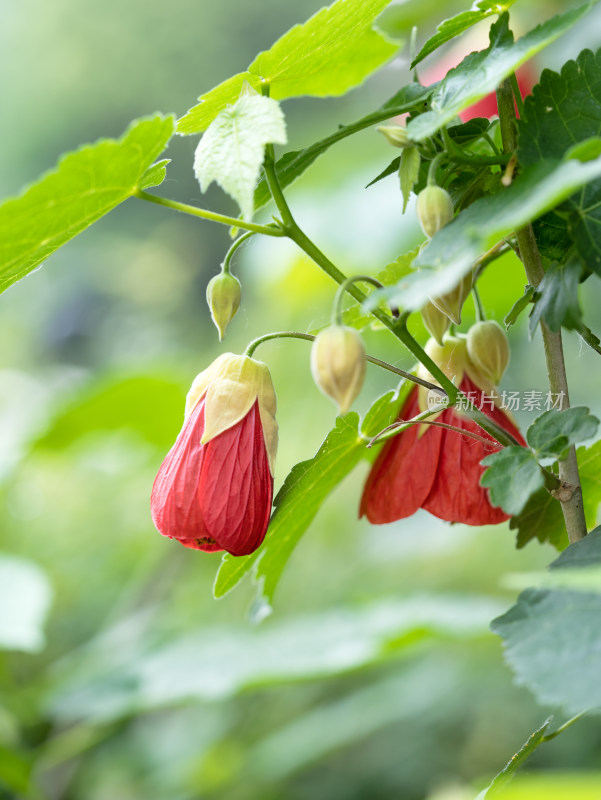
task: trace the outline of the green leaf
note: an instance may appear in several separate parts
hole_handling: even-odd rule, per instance
[[[428,39],[412,63],[410,68],[412,69],[425,58],[441,46],[488,17],[495,14],[499,14],[501,10],[505,10],[511,6],[515,0],[506,0],[502,6],[495,0],[481,0],[474,3],[471,9],[444,21],[438,25],[436,34]]]
[[[524,447],[511,445],[484,458],[481,463],[489,468],[484,472],[480,481],[482,486],[489,488],[491,501],[494,506],[499,506],[508,514],[519,514],[524,508],[530,496],[544,485],[544,479],[540,467],[531,451]]]
[[[532,301],[535,289],[529,284],[525,286],[525,290],[523,296],[518,299],[504,318],[504,323],[507,329],[512,326],[516,322],[520,315],[528,306]]]
[[[482,596],[442,595],[418,595],[407,599],[383,598],[373,603],[284,619],[262,627],[214,625],[202,628],[187,636],[160,646],[136,647],[135,642],[124,652],[109,646],[111,631],[87,645],[86,653],[73,656],[70,664],[63,659],[59,686],[55,670],[50,712],[62,721],[90,720],[107,722],[128,713],[198,700],[213,702],[230,698],[245,689],[342,675],[368,666],[387,662],[428,639],[463,640],[484,636],[488,620],[500,611],[498,602]]]
[[[303,24],[294,26],[267,51],[261,52],[245,72],[232,77],[199,98],[199,104],[193,107],[178,123],[178,132],[184,134],[198,133],[206,129],[220,111],[236,100],[245,80],[258,92],[264,84],[270,86],[270,96],[277,100],[306,95],[321,97],[341,95],[364,81],[366,77],[390,59],[398,49],[398,45],[389,41],[373,28],[374,22],[391,0],[337,0],[331,6],[321,9]]]
[[[532,496],[521,514],[510,519],[510,528],[518,531],[516,547],[521,548],[536,537],[542,544],[547,541],[558,549],[563,550],[568,544],[566,529],[560,502],[554,498],[545,490],[541,490]],[[583,494],[583,502],[585,515],[589,528],[595,525],[598,507],[601,503],[601,441],[587,448],[583,447],[578,449],[577,454]]]
[[[453,221],[439,231],[423,249],[412,265],[419,270],[401,281],[395,288],[375,292],[372,297],[375,303],[382,294],[402,309],[419,309],[431,295],[437,296],[451,291],[472,268],[474,262],[504,237],[533,220],[570,196],[578,188],[601,175],[601,159],[584,163],[572,160],[558,163],[546,161],[526,169],[510,186],[491,196],[481,198],[459,213]]]
[[[391,163],[364,187],[368,188],[388,176],[392,174],[398,173],[401,161],[401,156],[397,156],[390,162]]]
[[[410,121],[407,127],[412,140],[420,141],[434,134],[443,126],[449,123],[463,110],[495,90],[500,83],[521,65],[568,30],[592,8],[593,3],[588,3],[578,8],[572,9],[543,23],[515,42],[508,26],[509,14],[504,12],[490,30],[490,46],[485,50],[470,54],[439,83],[431,98],[431,110]]]
[[[568,223],[566,219],[552,211],[533,221],[532,225],[539,250],[542,256],[551,261],[557,261],[561,263],[565,260],[567,254],[574,248],[574,244],[568,230]]]
[[[446,130],[452,140],[460,147],[464,147],[481,138],[483,134],[487,132],[491,126],[490,119],[478,117],[467,121],[461,124],[451,126]]]
[[[601,594],[557,589],[527,589],[519,597],[517,602],[507,613],[493,621],[491,629],[503,639],[506,659],[516,675],[517,682],[530,688],[540,703],[558,705],[575,714],[587,709],[599,710],[601,706],[601,685],[598,678],[601,668],[601,629],[599,625],[601,614]],[[601,527],[591,532],[583,541],[570,545],[562,556],[551,566],[555,569],[572,568],[576,565],[598,565],[601,558]]]
[[[531,735],[518,752],[514,754],[501,772],[497,774],[488,787],[479,794],[476,800],[482,800],[496,796],[513,778],[515,774],[520,767],[533,753],[542,741],[551,722],[554,717],[548,717],[544,723],[535,731]]]
[[[224,110],[215,118],[200,141],[195,154],[194,171],[204,193],[214,180],[239,204],[244,219],[251,220],[254,209],[254,192],[264,158],[266,144],[272,143],[285,144],[287,140],[284,116],[276,100],[253,93],[241,95],[235,103]]]
[[[414,111],[424,105],[432,92],[434,87],[424,87],[417,83],[412,83],[400,90],[378,110],[367,115],[353,123],[341,126],[331,135],[299,151],[293,151],[285,154],[276,162],[276,170],[281,187],[285,188],[290,185],[324,153],[334,144],[352,135],[392,117],[409,112]],[[272,198],[266,180],[262,177],[255,192],[255,208],[260,208]]]
[[[412,191],[419,178],[421,160],[421,156],[418,148],[415,146],[403,149],[399,169],[399,175],[401,191],[403,199],[403,206],[402,211],[404,215]]]
[[[32,562],[8,555],[0,555],[0,585],[2,589],[0,596],[0,649],[17,650],[33,653],[42,649],[45,643],[43,631],[46,616],[50,605],[52,594],[51,588],[44,572]]]
[[[173,132],[174,120],[172,116],[157,115],[151,118],[134,121],[120,140],[101,140],[62,157],[56,169],[46,174],[17,198],[5,201],[0,207],[0,293],[30,272],[61,246],[116,206],[134,194],[144,180],[147,169],[166,146]]]
[[[171,163],[171,159],[164,159],[150,166],[139,181],[138,188],[144,190],[158,186],[163,182],[166,176],[166,168],[169,163]]]
[[[548,459],[556,460],[566,456],[569,446],[581,443],[591,438],[596,434],[599,424],[599,420],[591,414],[588,408],[580,406],[562,410],[556,409],[550,409],[539,416],[528,429],[525,437],[539,460]]]
[[[402,278],[410,273],[411,269],[411,264],[419,251],[419,247],[408,253],[398,257],[395,261],[388,264],[383,270],[376,274],[375,278],[385,286],[396,284]],[[380,330],[384,328],[383,324],[376,320],[370,312],[365,311],[361,305],[355,303],[343,311],[343,323],[360,331],[370,328],[376,330]]]
[[[249,556],[237,557],[225,554],[216,577],[214,592],[216,598],[224,596],[252,569],[259,595],[254,608],[254,616],[261,617],[269,613],[275,590],[282,572],[294,548],[311,523],[327,496],[352,470],[366,453],[366,442],[358,433],[359,418],[355,412],[337,418],[335,427],[328,435],[314,458],[297,464],[288,475],[274,502],[274,511],[264,543],[259,549]],[[362,430],[363,434],[371,438],[395,418],[399,402],[392,391],[376,402],[366,417]]]
[[[566,155],[579,159],[588,158],[595,153],[594,137],[601,135],[601,50],[594,54],[589,50],[583,50],[575,61],[568,61],[559,73],[545,70],[533,92],[525,101],[522,119],[518,122],[519,144],[518,155],[520,163],[528,165],[546,158],[560,159]],[[569,200],[567,207],[570,212],[568,230],[587,266],[601,276],[601,181],[595,181]]]

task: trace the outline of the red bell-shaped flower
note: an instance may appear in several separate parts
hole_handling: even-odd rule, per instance
[[[360,504],[360,516],[366,516],[370,522],[377,524],[392,522],[411,515],[421,507],[443,520],[471,525],[497,524],[510,518],[502,510],[491,505],[488,490],[480,486],[480,478],[484,470],[480,463],[485,456],[500,449],[498,443],[478,425],[452,407],[431,418],[490,440],[490,445],[455,431],[432,425],[414,424],[384,444],[369,474]],[[494,388],[480,375],[467,356],[465,339],[449,337],[442,348],[432,340],[426,348],[432,356],[451,377],[455,376],[461,390],[474,404],[522,445],[526,444],[517,428],[507,414],[493,402]],[[399,413],[399,420],[409,420],[426,409],[424,391],[416,385]]]
[[[184,546],[209,552],[225,550],[237,556],[250,554],[261,545],[267,529],[271,511],[273,491],[273,464],[277,445],[276,400],[268,368],[250,357],[224,354],[195,379],[187,398],[185,423],[175,443],[162,464],[154,483],[151,498],[152,520],[161,534],[178,540]]]

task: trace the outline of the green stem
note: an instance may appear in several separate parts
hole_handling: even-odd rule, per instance
[[[516,104],[519,117],[523,117],[524,107],[522,95],[519,86],[515,72],[510,75],[510,81],[513,93],[514,99]]]
[[[270,190],[283,220],[282,231],[294,242],[327,274],[339,285],[347,281],[347,276],[338,269],[301,229],[294,219],[279,185],[272,154],[267,151],[264,165],[264,169]],[[393,333],[428,370],[449,397],[449,404],[454,405],[457,395],[457,389],[452,382],[425,352],[419,344],[407,330],[406,321],[408,313],[401,315],[398,319],[394,319],[379,308],[371,309],[371,314]],[[361,304],[365,302],[367,296],[351,283],[346,292]]]
[[[370,448],[375,444],[395,437],[413,425],[425,421],[429,417],[446,409],[447,405],[435,406],[419,414],[407,421],[394,423],[378,433],[376,436],[369,439],[365,438],[367,442],[367,447]]]
[[[280,237],[284,235],[283,231],[277,226],[263,225],[247,222],[243,220],[219,214],[203,209],[159,196],[150,194],[139,189],[134,192],[134,196],[147,201],[184,213],[237,228],[276,237]]]
[[[376,279],[369,276],[361,275],[348,277],[337,289],[333,304],[332,321],[333,325],[343,325],[342,314],[342,304],[343,298],[349,287],[356,282],[367,282],[377,288],[384,288],[382,283]]]
[[[368,447],[371,447],[375,443],[383,438],[393,438],[391,437],[383,437],[384,434],[394,431],[395,436],[399,428],[406,429],[409,425],[420,424],[424,424],[442,428],[476,440],[487,445],[491,444],[490,440],[480,435],[466,430],[450,424],[426,419],[420,420],[410,420],[406,423],[397,422],[390,425],[370,440]]]
[[[366,360],[371,363],[405,379],[441,394],[441,387],[394,366],[384,361],[370,355],[366,355]],[[285,338],[293,338],[313,342],[316,338],[314,335],[291,331],[280,331],[267,334],[257,338],[250,342],[245,351],[244,356],[252,357],[257,348],[262,344],[267,341]]]
[[[508,155],[500,154],[491,156],[468,154],[461,150],[452,139],[445,126],[442,129],[443,140],[445,145],[448,158],[457,163],[479,165],[491,165],[506,165],[509,159]]]
[[[582,540],[586,535],[587,531],[583,505],[582,490],[575,447],[569,449],[566,459],[559,462],[559,478],[571,491],[561,503],[568,536],[570,543]],[[562,409],[569,409],[569,392],[562,343],[561,331],[553,333],[542,319],[541,328],[550,389],[551,393],[563,398]],[[514,98],[511,81],[506,79],[497,91],[497,98],[503,145],[506,153],[514,153],[517,148],[517,141]],[[542,261],[531,224],[516,232],[516,240],[529,284],[536,288],[544,276]]]
[[[438,153],[432,160],[429,166],[427,181],[427,186],[437,186],[436,175],[436,171],[440,163],[443,159],[447,157],[447,153],[443,151]]]
[[[254,231],[248,231],[235,240],[227,252],[222,265],[222,271],[225,275],[230,273],[230,263],[234,254],[241,245],[256,233]]]
[[[486,321],[486,316],[480,295],[476,285],[474,284],[472,287],[472,294],[474,302],[476,313],[477,322]]]
[[[583,717],[587,713],[586,711],[582,711],[567,721],[553,732],[542,737],[541,742],[546,742],[550,741],[562,733],[572,725]]]

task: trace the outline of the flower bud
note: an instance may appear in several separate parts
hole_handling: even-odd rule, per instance
[[[405,127],[398,125],[392,125],[390,126],[378,126],[377,130],[383,134],[391,145],[398,147],[403,148],[411,144],[411,140]]]
[[[346,413],[361,390],[366,370],[366,356],[365,349],[361,336],[354,329],[339,325],[332,325],[319,333],[314,340],[311,353],[311,371],[315,382],[320,390],[338,404],[340,413]]]
[[[472,275],[470,271],[459,283],[452,291],[438,297],[430,298],[432,304],[441,312],[448,317],[450,321],[457,325],[461,323],[461,314],[463,305],[471,290],[472,286]]]
[[[469,329],[467,337],[467,349],[469,358],[484,377],[489,380],[495,385],[499,383],[508,364],[510,355],[508,339],[504,330],[495,320],[477,322]]]
[[[428,301],[423,307],[420,312],[426,329],[439,345],[443,345],[443,337],[450,326],[451,322],[448,316],[440,311],[432,302]]]
[[[241,297],[241,288],[239,280],[229,273],[221,272],[220,274],[212,278],[207,287],[207,300],[212,318],[219,332],[219,341],[223,339],[227,326],[235,315],[240,305]]]
[[[423,189],[419,194],[417,198],[417,216],[423,231],[430,238],[437,232],[453,219],[453,205],[449,194],[441,187],[435,185],[431,185]]]

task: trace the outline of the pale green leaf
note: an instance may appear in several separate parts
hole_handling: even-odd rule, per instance
[[[357,413],[350,413],[336,419],[336,425],[328,435],[314,458],[295,465],[287,477],[274,502],[275,508],[265,540],[261,548],[248,556],[240,557],[225,555],[216,577],[214,592],[215,597],[223,597],[251,570],[259,591],[254,613],[259,616],[269,612],[276,586],[292,552],[314,518],[325,499],[338,484],[347,476],[366,453],[366,441],[360,436],[358,428],[359,420]],[[395,418],[400,399],[392,392],[377,400],[367,415],[361,432],[368,437],[375,435]]]
[[[5,201],[0,207],[0,291],[4,290],[42,263],[50,254],[116,206],[134,194],[140,186],[149,167],[166,146],[173,132],[174,120],[172,116],[157,115],[151,118],[134,121],[120,140],[103,140],[63,156],[57,167],[28,188],[20,197]]]
[[[502,4],[494,0],[476,0],[471,9],[460,13],[453,17],[445,20],[437,26],[437,31],[423,46],[411,65],[411,70],[425,58],[441,46],[491,15],[500,14],[511,6],[515,0],[505,0]]]
[[[0,649],[36,652],[42,649],[45,643],[43,628],[52,597],[51,587],[44,572],[33,563],[13,556],[0,555],[0,585],[3,589],[0,593]]]
[[[511,445],[484,458],[481,463],[487,467],[480,480],[482,486],[489,488],[491,503],[495,506],[500,506],[507,514],[519,514],[524,508],[528,500],[536,491],[544,486],[544,479],[540,467],[531,451],[524,447]]]
[[[601,614],[601,594],[559,589],[528,589],[520,595],[516,604],[503,616],[493,621],[491,628],[503,639],[506,659],[516,675],[517,682],[530,688],[541,703],[561,706],[574,715],[588,708],[597,711],[601,708],[601,685],[598,678],[601,667],[601,629],[599,625]],[[601,528],[597,528],[582,541],[571,544],[553,565],[554,569],[573,569],[575,565],[598,565],[601,559]]]
[[[526,742],[522,746],[518,752],[514,754],[501,772],[497,774],[488,787],[479,794],[476,800],[483,800],[492,798],[498,795],[501,790],[511,781],[519,768],[533,753],[542,741],[553,718],[549,717],[537,730],[533,732]]]
[[[504,237],[540,216],[570,196],[576,189],[601,176],[601,158],[584,163],[572,160],[565,162],[546,161],[528,168],[508,187],[491,196],[481,198],[459,213],[453,221],[440,230],[422,250],[413,265],[417,270],[392,289],[380,290],[372,295],[374,303],[384,295],[401,308],[412,309],[420,308],[430,296],[437,296],[452,290],[472,267],[474,262]]]
[[[581,443],[591,438],[596,434],[599,424],[599,420],[591,414],[588,408],[581,406],[564,409],[550,409],[539,416],[528,429],[525,437],[539,460],[548,459],[556,460],[565,457],[570,446]]]
[[[542,318],[553,332],[559,332],[563,326],[568,329],[579,329],[582,324],[582,318],[578,294],[578,289],[583,270],[583,265],[578,256],[570,259],[563,265],[553,263],[548,267],[542,280],[535,290],[534,297],[534,305],[529,318],[529,331],[531,337]]]
[[[143,190],[155,187],[161,184],[164,180],[166,176],[166,167],[171,161],[171,159],[164,159],[150,166],[139,181],[138,188]]]
[[[531,304],[535,289],[531,285],[527,284],[525,287],[524,295],[517,300],[504,318],[504,323],[507,329],[515,323],[523,311]]]
[[[136,646],[135,641],[123,640],[123,631],[110,632],[89,644],[82,663],[61,664],[62,676],[54,675],[54,690],[50,700],[51,713],[62,720],[92,719],[106,722],[137,710],[163,707],[192,700],[215,701],[224,700],[244,690],[272,684],[311,680],[340,675],[392,659],[425,639],[469,639],[485,635],[488,620],[499,612],[499,603],[487,597],[458,595],[418,595],[408,599],[384,598],[377,602],[276,621],[264,626],[207,626],[192,634],[160,646]],[[139,622],[130,619],[129,623],[139,631]],[[122,646],[115,647],[120,635]]]
[[[222,111],[213,121],[200,141],[195,153],[194,170],[203,193],[214,180],[239,204],[244,219],[250,220],[254,210],[254,192],[264,158],[265,145],[270,143],[285,144],[287,140],[284,116],[278,103],[273,99],[256,94],[242,94],[236,102]]]
[[[284,154],[276,163],[276,170],[281,187],[285,188],[293,183],[317,158],[328,150],[335,143],[392,117],[413,111],[425,104],[434,87],[424,87],[417,83],[412,83],[398,91],[394,96],[376,111],[363,117],[354,123],[340,126],[336,131],[327,137],[299,151],[294,151]],[[255,193],[255,208],[259,208],[267,203],[271,196],[266,180],[262,176]]]
[[[509,15],[505,12],[491,28],[489,48],[469,55],[440,82],[431,99],[431,110],[413,119],[407,126],[409,134],[414,141],[420,141],[434,134],[443,126],[449,123],[463,110],[495,90],[501,82],[521,65],[572,27],[594,4],[589,3],[556,16],[540,25],[515,42],[508,27]]]
[[[394,55],[399,47],[373,29],[374,22],[391,0],[337,0],[331,6],[321,9],[306,22],[295,26],[285,34],[267,51],[260,53],[246,71],[229,79],[199,98],[199,104],[193,107],[178,123],[178,132],[185,134],[199,133],[206,129],[218,113],[237,98],[245,80],[258,92],[265,85],[269,86],[271,96],[277,100],[298,96],[308,95],[320,97],[341,95],[359,84]]]

